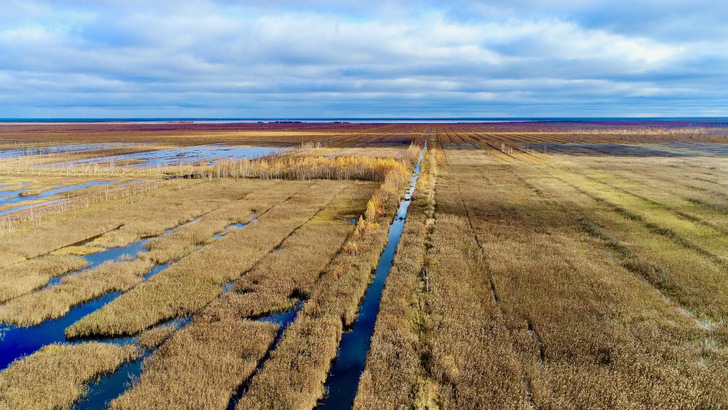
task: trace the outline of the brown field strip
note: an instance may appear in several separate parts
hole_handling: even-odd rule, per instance
[[[697,328],[693,320],[681,314],[648,285],[609,258],[602,243],[592,240],[579,221],[579,216],[556,202],[542,199],[505,167],[455,168],[463,194],[484,252],[484,262],[492,278],[497,299],[524,367],[532,400],[536,407],[655,407],[682,405],[708,407],[728,400],[718,387],[726,379],[724,347],[706,330]],[[450,152],[451,161],[457,160],[456,152]]]
[[[657,232],[663,232],[667,236],[673,237],[690,247],[700,251],[720,262],[728,264],[728,239],[723,232],[715,228],[684,217],[673,212],[660,204],[609,186],[603,183],[573,172],[562,169],[555,169],[553,173],[567,182],[577,186],[594,197],[606,202],[616,209],[629,215],[634,219],[642,219]]]
[[[712,261],[694,250],[686,248],[672,239],[655,233],[643,223],[624,216],[609,206],[598,201],[560,180],[541,173],[525,171],[527,179],[537,186],[546,197],[577,209],[584,215],[583,226],[586,231],[605,243],[614,253],[615,258],[627,269],[639,276],[655,287],[666,296],[673,299],[689,311],[702,318],[719,318],[728,310],[728,276],[723,266]]]
[[[55,286],[15,298],[0,306],[0,322],[22,326],[36,325],[46,320],[63,316],[73,307],[115,291],[125,291],[133,287],[142,281],[144,275],[155,265],[147,261],[138,259],[132,261],[108,262],[76,275],[62,278],[61,283]]]
[[[142,378],[126,393],[112,402],[110,409],[168,409],[172,408],[201,409],[225,409],[232,394],[240,382],[250,376],[273,342],[278,326],[274,324],[257,322],[246,320],[225,320],[215,322],[195,323],[175,333],[151,358],[146,360]]]
[[[429,387],[431,398],[444,407],[460,408],[464,407],[479,408],[491,406],[509,408],[525,407],[529,399],[529,386],[523,380],[523,371],[498,302],[492,293],[484,260],[470,224],[469,213],[462,198],[466,191],[472,192],[473,187],[459,187],[460,169],[449,165],[444,167],[436,187],[436,210],[428,274],[430,290],[425,297],[429,312],[425,332],[425,350],[428,355],[428,373],[435,383]],[[481,177],[476,183],[485,183]]]

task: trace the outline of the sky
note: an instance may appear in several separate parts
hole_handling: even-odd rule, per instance
[[[596,0],[391,1],[267,0],[263,1],[163,0],[0,0],[0,118],[337,118],[568,117],[668,117],[728,117],[728,2],[721,0],[635,0],[619,2]]]

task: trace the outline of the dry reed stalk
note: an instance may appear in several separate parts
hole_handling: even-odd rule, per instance
[[[60,276],[86,267],[88,263],[85,259],[79,256],[65,255],[47,256],[22,262],[0,269],[0,302],[4,302],[37,289],[46,284],[51,278]]]
[[[350,241],[358,243],[362,251],[358,254],[343,252],[336,255],[317,284],[313,292],[293,323],[287,329],[278,345],[260,371],[251,380],[249,390],[238,403],[236,409],[312,408],[323,394],[323,387],[345,325],[351,325],[355,319],[359,303],[364,294],[387,240],[387,229],[371,228],[357,233]],[[388,198],[384,204],[386,215],[377,219],[374,223],[390,222],[397,207],[399,197],[388,194],[404,188],[404,184],[398,187],[389,186],[396,178],[385,184],[373,195]]]
[[[211,323],[194,323],[176,333],[166,342],[144,363],[145,369],[140,380],[134,384],[133,388],[112,402],[110,408],[115,409],[203,409],[225,409],[240,382],[250,376],[273,342],[278,326],[274,324],[242,320],[227,320]]]
[[[100,375],[112,372],[125,362],[137,358],[140,352],[133,346],[120,346],[109,343],[85,343],[74,345],[50,345],[27,357],[14,362],[11,366],[0,373],[0,409],[49,409],[70,408],[85,392],[85,385]]]
[[[189,256],[70,327],[66,331],[67,336],[108,335],[135,334],[159,322],[197,311],[220,295],[224,284],[236,279],[248,270],[312,216],[350,182],[336,182],[320,181],[292,194],[288,200],[280,203],[244,229],[232,232],[216,242]]]

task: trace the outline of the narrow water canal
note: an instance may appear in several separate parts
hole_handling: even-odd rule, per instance
[[[411,179],[411,185],[400,204],[396,217],[390,226],[387,245],[379,260],[374,279],[367,290],[356,320],[351,332],[343,334],[338,354],[325,385],[325,389],[328,393],[319,405],[318,409],[351,409],[357,392],[359,380],[364,370],[379,308],[380,301],[385,282],[393,263],[394,255],[402,234],[408,209],[412,199],[420,172],[420,167],[427,145],[426,141]]]

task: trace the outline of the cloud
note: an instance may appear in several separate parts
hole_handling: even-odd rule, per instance
[[[711,26],[716,17],[669,0],[658,12],[648,2],[634,1],[628,12],[602,1],[557,1],[546,7],[523,2],[380,2],[370,7],[351,1],[255,1],[242,4],[230,1],[140,2],[142,1],[82,1],[70,2],[10,1],[0,20],[0,109],[8,116],[180,116],[359,117],[386,115],[560,115],[612,115],[646,112],[686,116],[725,111],[728,105],[725,69],[728,53],[724,46],[724,28]],[[709,19],[702,33],[682,36],[698,18]],[[637,21],[653,12],[654,22]]]

